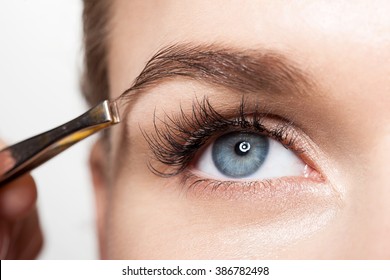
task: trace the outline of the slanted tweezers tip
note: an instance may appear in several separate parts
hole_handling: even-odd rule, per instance
[[[113,124],[116,124],[120,122],[120,116],[118,108],[116,101],[112,101],[109,103],[110,111],[111,115]]]
[[[97,132],[120,122],[120,115],[116,101],[110,101],[106,100],[89,110],[79,117],[56,128],[50,130],[8,147],[0,151],[0,158],[3,162],[7,162],[10,164],[0,166],[0,187],[6,183],[31,170],[45,162],[68,148],[74,144]]]

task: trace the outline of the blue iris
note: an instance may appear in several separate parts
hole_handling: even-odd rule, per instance
[[[212,158],[215,165],[220,172],[225,175],[232,178],[240,178],[249,176],[256,172],[264,162],[269,150],[269,141],[267,137],[253,133],[231,132],[222,136],[215,141],[212,150]]]

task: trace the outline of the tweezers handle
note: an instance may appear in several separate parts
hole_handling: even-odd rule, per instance
[[[74,144],[96,132],[112,125],[120,122],[118,110],[115,102],[111,102],[106,100],[91,109],[77,118],[58,127],[8,147],[0,151],[0,187],[16,178],[33,169],[62,152]]]

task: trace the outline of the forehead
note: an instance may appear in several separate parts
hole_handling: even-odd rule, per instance
[[[118,0],[114,1],[114,17],[119,20],[113,23],[127,23],[133,34],[147,39],[150,33],[157,35],[154,39],[159,40],[163,38],[170,40],[181,38],[204,40],[234,40],[240,39],[247,43],[257,43],[260,35],[262,41],[269,42],[290,41],[321,33],[336,39],[343,35],[353,36],[355,40],[378,39],[376,35],[388,36],[383,28],[389,26],[390,21],[388,15],[390,5],[389,1],[370,1],[366,0],[346,1],[287,1],[263,1],[257,0],[243,1],[203,0],[193,1],[189,0],[177,1],[173,0],[159,1],[147,1],[137,0],[133,1]]]
[[[285,1],[225,1],[221,0],[207,1],[138,1],[116,0],[112,8],[108,55],[110,90],[112,97],[117,97],[130,86],[152,55],[165,46],[185,42],[193,42],[197,44],[217,43],[240,48],[260,48],[280,51],[286,53],[303,67],[308,69],[319,82],[330,97],[330,103],[337,102],[339,107],[354,107],[353,120],[361,121],[354,117],[364,110],[366,119],[370,114],[384,123],[390,115],[386,105],[390,103],[389,87],[390,63],[390,18],[386,12],[390,10],[390,1],[289,1],[287,6]]]
[[[221,0],[207,1],[136,1],[116,0],[112,8],[109,45],[109,61],[110,77],[116,81],[112,85],[111,92],[118,94],[129,86],[132,78],[139,74],[148,59],[161,47],[179,42],[214,43],[222,43],[233,47],[279,49],[290,54],[307,65],[321,65],[322,70],[327,70],[328,62],[343,64],[347,61],[357,60],[358,62],[378,67],[379,61],[390,58],[390,18],[386,12],[390,10],[390,1],[289,1],[287,6],[286,1],[225,1]]]

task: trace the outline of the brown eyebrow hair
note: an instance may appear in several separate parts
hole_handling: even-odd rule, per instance
[[[244,93],[249,92],[255,93],[260,91],[271,94],[292,94],[297,97],[301,97],[311,93],[315,87],[315,83],[311,76],[298,67],[292,60],[286,58],[283,54],[273,51],[260,49],[256,50],[252,49],[238,49],[213,45],[176,44],[162,49],[155,54],[148,62],[143,70],[135,80],[132,86],[121,95],[122,99],[130,96],[132,92],[147,89],[152,87],[163,81],[179,78],[187,78]]]

